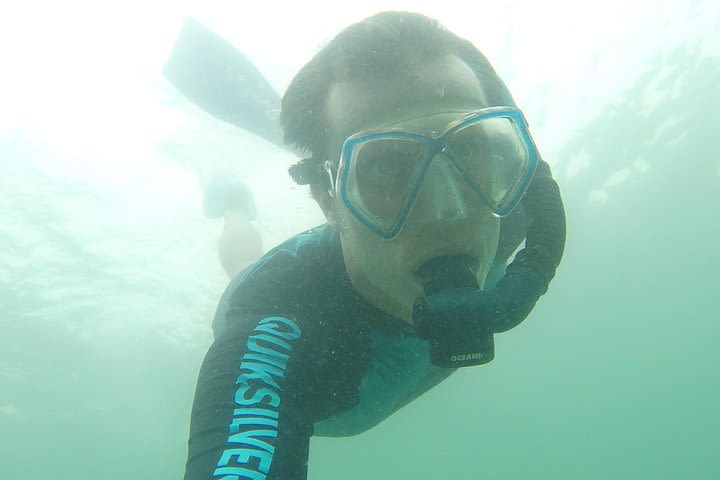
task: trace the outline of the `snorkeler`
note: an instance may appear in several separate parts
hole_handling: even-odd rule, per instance
[[[286,141],[307,156],[290,170],[295,181],[308,185],[328,222],[297,235],[268,252],[229,284],[214,321],[215,337],[199,373],[191,420],[185,480],[216,479],[305,480],[311,435],[348,436],[368,430],[451,375],[459,367],[486,363],[494,358],[493,336],[521,323],[546,291],[561,259],[566,235],[563,204],[548,165],[540,158],[523,115],[485,57],[472,44],[448,31],[435,20],[413,13],[385,11],[348,27],[317,53],[296,75],[283,98],[280,118]],[[506,264],[515,247],[498,250],[502,220],[522,208],[524,247]]]

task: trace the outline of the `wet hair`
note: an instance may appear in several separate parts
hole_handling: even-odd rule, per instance
[[[346,28],[321,49],[295,76],[282,99],[280,120],[286,142],[301,152],[312,155],[290,168],[290,174],[297,183],[304,184],[320,183],[320,169],[326,149],[328,127],[324,112],[330,88],[336,82],[351,79],[374,79],[396,73],[409,72],[426,62],[449,54],[454,55],[470,67],[483,86],[491,105],[515,105],[504,84],[486,58],[472,43],[452,33],[437,21],[418,13],[389,11],[376,14]]]

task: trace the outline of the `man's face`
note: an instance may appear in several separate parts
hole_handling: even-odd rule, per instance
[[[432,258],[463,253],[475,259],[474,267],[481,286],[495,255],[498,240],[499,222],[444,156],[438,155],[433,160],[402,230],[392,239],[383,239],[359,222],[336,195],[327,214],[329,221],[340,233],[345,265],[352,284],[369,301],[383,310],[407,322],[411,322],[413,303],[423,293],[422,282],[416,273],[416,269]],[[371,81],[352,80],[335,83],[330,90],[325,113],[330,126],[328,151],[331,161],[338,162],[343,141],[354,133],[370,130],[376,131],[395,124],[405,130],[424,134],[443,133],[447,126],[468,113],[488,106],[482,87],[470,68],[454,56],[449,55],[417,67],[412,71]]]

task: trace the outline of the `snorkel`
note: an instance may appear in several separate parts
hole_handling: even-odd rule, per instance
[[[507,268],[504,276],[495,287],[487,291],[480,290],[469,266],[470,258],[462,256],[439,257],[428,262],[417,271],[425,283],[425,295],[418,298],[414,305],[413,316],[420,337],[430,341],[430,354],[432,362],[441,367],[454,368],[489,363],[494,357],[494,335],[514,328],[528,316],[538,300],[547,290],[562,257],[566,230],[564,208],[557,184],[552,177],[548,164],[541,160],[530,185],[521,200],[526,212],[526,244]]]
[[[417,299],[413,308],[413,319],[420,337],[430,341],[430,355],[433,363],[442,367],[453,368],[486,364],[494,359],[494,335],[510,330],[525,320],[541,296],[545,294],[562,258],[566,235],[565,212],[558,185],[553,178],[550,167],[538,154],[538,163],[532,179],[514,211],[501,219],[501,233],[497,261],[504,262],[525,237],[525,245],[506,268],[505,274],[494,287],[486,291],[479,289],[476,281],[467,274],[469,259],[455,256],[436,258],[425,264],[418,272],[424,282],[425,294]],[[516,107],[516,103],[503,81],[495,72],[482,54],[477,54],[478,63],[487,67],[488,91],[498,104]]]

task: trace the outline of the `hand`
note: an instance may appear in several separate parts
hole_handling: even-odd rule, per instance
[[[244,210],[250,220],[254,220],[256,215],[255,205],[251,191],[241,180],[216,177],[205,188],[203,203],[205,216],[208,218],[219,218],[223,217],[226,211],[232,209],[240,209]]]

